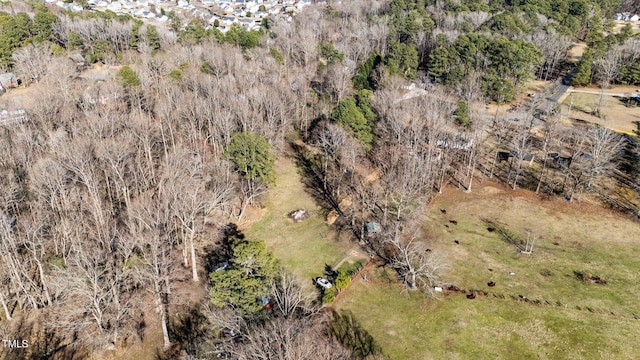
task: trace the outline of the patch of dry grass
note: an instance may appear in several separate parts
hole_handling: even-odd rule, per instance
[[[572,110],[570,116],[571,118],[598,124],[614,130],[631,133],[637,128],[635,122],[640,121],[640,111],[634,107],[626,107],[620,99],[612,96],[603,96],[602,103],[600,109],[603,118],[592,115],[597,105],[600,95],[596,94],[582,93],[570,93],[565,98],[562,107],[562,114],[569,114],[569,106],[573,101]],[[621,89],[616,89],[610,90],[622,93],[628,93],[630,88],[626,87]],[[588,90],[599,91],[599,89],[590,89]]]

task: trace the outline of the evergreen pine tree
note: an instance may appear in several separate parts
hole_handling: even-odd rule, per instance
[[[574,74],[572,80],[572,85],[577,86],[584,86],[589,84],[591,79],[592,71],[592,51],[589,49],[587,49],[578,63]]]

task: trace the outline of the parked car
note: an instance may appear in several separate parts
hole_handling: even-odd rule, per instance
[[[221,271],[227,269],[229,267],[229,263],[226,261],[218,264],[217,264],[214,271]]]
[[[332,287],[332,284],[326,279],[319,277],[316,279],[316,283],[326,289],[328,289]]]

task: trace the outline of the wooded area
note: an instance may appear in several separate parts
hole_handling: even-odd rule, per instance
[[[270,17],[259,32],[236,26],[224,34],[194,19],[185,19],[173,14],[171,26],[166,28],[108,12],[63,13],[36,3],[0,3],[0,68],[15,73],[28,93],[19,105],[7,94],[0,97],[2,109],[25,108],[29,121],[0,127],[0,181],[2,201],[0,205],[0,322],[6,338],[48,338],[29,350],[34,358],[63,358],[72,350],[95,352],[124,348],[141,341],[145,323],[159,324],[166,356],[210,357],[308,359],[350,359],[382,356],[372,342],[359,344],[353,339],[369,339],[348,315],[323,312],[320,301],[277,263],[261,239],[246,238],[235,224],[242,221],[249,207],[256,207],[274,183],[274,159],[293,154],[319,203],[340,215],[336,226],[347,229],[356,241],[394,268],[408,289],[432,292],[447,265],[446,255],[421,243],[421,215],[433,196],[449,184],[472,192],[473,182],[493,178],[510,186],[568,199],[629,189],[636,198],[621,200],[625,211],[638,211],[639,170],[638,140],[592,124],[568,124],[556,110],[540,111],[545,101],[543,93],[515,114],[490,113],[484,106],[492,101],[499,107],[516,99],[531,78],[553,82],[567,76],[575,84],[597,84],[605,88],[615,83],[640,85],[640,37],[626,31],[612,33],[611,14],[632,5],[611,0],[515,1],[481,0],[376,0],[312,5],[288,21],[285,17]],[[199,306],[189,338],[172,329],[172,320],[185,314],[174,293],[185,284],[207,290],[211,298]],[[82,76],[88,65],[116,66],[117,73],[100,81]],[[567,61],[566,51],[574,41],[586,41],[589,49],[576,65]],[[44,326],[30,334],[17,321],[38,321]],[[366,223],[377,223],[383,231],[367,232]]]

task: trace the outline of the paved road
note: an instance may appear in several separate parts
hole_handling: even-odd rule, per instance
[[[546,113],[553,109],[557,103],[560,98],[569,90],[569,86],[561,84],[557,88],[555,92],[551,97],[547,98],[547,100],[539,109]]]
[[[560,85],[557,90],[555,94],[553,96],[549,98],[550,101],[557,102],[562,96],[565,92],[570,91],[569,88],[569,86],[565,85]]]

